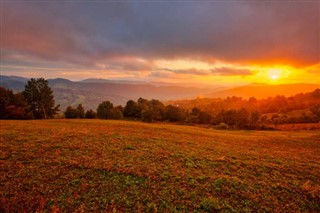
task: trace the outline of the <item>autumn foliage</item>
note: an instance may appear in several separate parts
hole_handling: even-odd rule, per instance
[[[219,129],[271,129],[270,125],[288,124],[297,123],[315,123],[320,121],[320,90],[318,89],[312,92],[304,94],[300,94],[290,97],[279,96],[258,100],[255,98],[243,99],[239,97],[230,97],[223,99],[207,99],[183,100],[171,101],[164,103],[156,99],[148,100],[140,97],[137,101],[129,100],[125,107],[117,106],[115,108],[111,102],[105,101],[100,104],[97,109],[97,117],[104,119],[120,119],[139,120],[147,122],[170,122],[184,124],[198,124],[211,125]],[[67,113],[71,113],[73,109],[76,115],[76,109],[70,106],[66,109],[65,118],[72,118]]]
[[[76,107],[68,106],[63,113],[65,118],[89,118],[112,119],[120,119],[139,120],[147,122],[171,122],[183,124],[197,124],[212,125],[219,129],[268,129],[270,125],[302,123],[315,123],[320,122],[320,88],[312,92],[289,97],[281,96],[277,96],[259,100],[253,97],[246,99],[240,97],[214,98],[199,98],[192,100],[179,100],[163,102],[155,99],[148,100],[140,97],[137,101],[129,100],[125,106],[115,106],[109,101],[102,101],[97,107],[96,112],[89,108],[86,112],[84,107],[81,103]],[[58,112],[59,105],[55,106],[53,94],[49,86],[47,81],[42,79],[31,79],[26,86],[23,93],[14,94],[12,91],[0,88],[1,101],[0,106],[0,119],[7,119],[51,118]]]

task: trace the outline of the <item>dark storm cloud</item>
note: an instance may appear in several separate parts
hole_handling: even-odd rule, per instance
[[[132,57],[141,58],[152,61],[158,59],[185,59],[202,60],[208,62],[222,61],[240,64],[263,64],[282,63],[300,66],[305,66],[318,63],[320,57],[319,12],[319,2],[315,1],[255,2],[250,1],[230,2],[130,2],[48,2],[39,2],[2,2],[2,49],[15,54],[39,58],[51,62],[75,64],[85,66],[95,66],[102,63],[107,67],[120,67],[118,59],[122,57],[128,58]],[[131,62],[137,65],[133,70],[147,69],[149,64]],[[7,55],[2,55],[4,62]],[[131,68],[124,64],[125,69]]]

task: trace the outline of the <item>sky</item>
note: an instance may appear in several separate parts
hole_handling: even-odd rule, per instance
[[[27,1],[3,0],[1,4],[1,74],[27,77],[64,78],[75,80],[91,78],[117,79],[174,82],[194,82],[218,85],[237,85],[255,83],[281,84],[286,83],[320,83],[320,1],[298,0],[245,1],[241,0],[211,1],[206,0],[194,1],[145,0],[133,1],[41,1],[37,0]]]

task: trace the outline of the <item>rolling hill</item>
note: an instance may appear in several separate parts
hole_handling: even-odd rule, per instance
[[[127,101],[131,99],[136,100],[140,97],[148,99],[156,99],[163,100],[172,99],[189,98],[208,93],[209,89],[205,88],[176,86],[171,84],[160,86],[142,82],[134,82],[130,83],[126,82],[122,83],[118,81],[114,81],[99,79],[90,79],[78,82],[71,81],[66,79],[58,78],[54,79],[48,79],[49,85],[53,90],[56,102],[61,105],[61,109],[64,110],[69,104],[74,106],[81,103],[88,109],[94,109],[103,101],[108,100],[117,105],[125,105]],[[25,85],[28,80],[29,79],[15,76],[0,76],[0,86],[13,90],[16,92],[23,91]]]
[[[69,105],[75,106],[80,103],[83,104],[86,109],[94,109],[103,101],[108,100],[117,105],[125,105],[128,100],[136,100],[140,97],[148,99],[157,99],[162,101],[180,99],[192,99],[198,96],[211,98],[233,96],[247,98],[251,97],[262,98],[279,95],[291,96],[300,93],[310,92],[320,87],[320,85],[314,84],[289,84],[277,85],[255,84],[221,90],[218,91],[218,87],[211,86],[211,88],[192,87],[180,86],[171,83],[159,82],[127,81],[116,81],[104,79],[87,79],[82,81],[76,82],[61,78],[54,79],[49,79],[49,85],[53,90],[56,102],[62,105],[60,109],[64,110]],[[22,91],[28,79],[26,78],[15,76],[0,76],[0,86],[10,89],[16,92]]]
[[[214,98],[222,98],[234,96],[238,97],[247,98],[254,97],[258,99],[270,97],[278,95],[291,96],[299,93],[303,93],[310,92],[318,88],[320,88],[320,84],[283,84],[279,85],[257,84],[251,84],[253,85],[249,85],[238,87],[217,91],[209,94],[205,97]]]

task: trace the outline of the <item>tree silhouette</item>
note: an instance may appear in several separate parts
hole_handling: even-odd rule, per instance
[[[97,109],[97,116],[98,118],[107,119],[119,119],[123,118],[123,115],[121,109],[118,107],[114,107],[112,103],[108,101],[103,101],[105,102],[100,103]]]
[[[261,118],[261,116],[259,112],[257,111],[253,111],[255,112],[251,112],[250,117],[250,124],[251,128],[255,128],[258,124]]]
[[[48,85],[48,81],[43,78],[34,79],[32,78],[28,81],[24,91],[23,94],[27,103],[27,110],[31,112],[32,113],[34,118],[41,119],[45,118],[43,119],[51,118],[59,111],[59,107],[60,105],[55,106],[55,102],[52,90],[51,89]]]
[[[139,107],[137,103],[135,101],[131,100],[129,100],[126,104],[125,108],[124,109],[124,116],[129,117],[139,117],[140,113]]]
[[[155,121],[161,121],[164,119],[165,107],[161,101],[153,99],[147,103],[147,107],[143,109],[141,113],[141,117],[142,121],[152,122]],[[139,100],[138,101],[139,103]]]
[[[167,107],[166,105],[165,112],[165,119],[171,121],[171,122],[184,121],[185,117],[185,114],[183,110],[178,107],[170,105],[168,105]]]
[[[77,109],[70,106],[69,105],[66,109],[66,111],[64,113],[65,118],[78,118],[79,116],[78,110]]]
[[[310,110],[315,117],[316,117],[317,121],[319,121],[320,123],[320,104],[318,104],[310,108]]]
[[[83,104],[79,104],[77,107],[78,115],[79,118],[84,118],[85,116],[85,111],[82,105]]]
[[[96,112],[91,109],[89,110],[87,110],[85,114],[85,118],[92,119],[97,117]]]
[[[26,113],[25,108],[26,104],[23,96],[21,93],[15,94],[10,90],[0,87],[0,119],[24,119],[28,118],[28,114]]]

